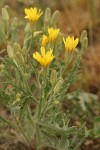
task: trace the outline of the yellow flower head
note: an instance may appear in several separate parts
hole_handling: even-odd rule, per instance
[[[52,27],[50,28],[48,28],[49,40],[50,41],[52,42],[53,41],[57,38],[60,31],[59,29],[55,29]]]
[[[42,38],[42,46],[45,47],[49,39],[48,38],[46,35],[43,35]]]
[[[75,41],[73,36],[71,37],[69,37],[65,39],[63,37],[63,40],[65,47],[67,51],[72,52],[76,47],[79,41],[79,38],[76,38]]]
[[[37,60],[42,66],[42,67],[46,68],[54,58],[55,57],[52,53],[53,51],[51,48],[49,51],[45,52],[45,48],[43,47],[41,47],[41,56],[37,51],[34,55],[33,53],[33,58]]]
[[[26,14],[25,18],[29,20],[29,21],[33,23],[37,22],[37,21],[43,13],[40,8],[39,11],[35,6],[34,8],[30,7],[32,8],[27,9],[29,8],[25,8],[25,14]]]

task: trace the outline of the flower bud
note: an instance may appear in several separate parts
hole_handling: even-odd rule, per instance
[[[57,81],[57,74],[56,70],[52,70],[50,78],[50,81],[53,87],[56,83]]]
[[[44,21],[44,30],[46,31],[49,26],[50,21],[51,17],[51,9],[49,8],[47,8],[45,12]]]
[[[14,17],[11,24],[11,30],[14,31],[17,29],[18,25],[18,19],[15,17]]]
[[[11,33],[10,31],[12,39],[13,44],[15,41],[18,41],[18,20],[15,16],[12,21],[10,27],[10,28]]]
[[[82,43],[85,37],[86,39],[87,35],[87,31],[85,30],[83,30],[81,34],[80,41],[81,45]]]
[[[31,31],[30,23],[27,23],[25,27],[25,33],[30,33]]]
[[[7,47],[7,51],[8,55],[11,59],[14,58],[14,55],[12,47],[9,45]]]
[[[59,20],[59,18],[60,14],[58,10],[56,10],[53,14],[53,15],[50,21],[51,26],[55,27],[57,23]]]
[[[16,55],[16,59],[22,64],[24,64],[24,58],[20,52],[17,52]]]
[[[24,76],[26,80],[29,79],[30,75],[29,73],[25,73]]]
[[[81,44],[81,47],[83,51],[87,49],[88,43],[88,38],[86,38],[88,37],[84,38]]]
[[[9,21],[9,16],[6,8],[2,8],[2,19],[6,21]]]
[[[58,100],[54,100],[53,103],[53,104],[58,105],[59,103],[59,101]]]
[[[16,95],[16,99],[22,98],[21,97],[21,93],[17,93]]]
[[[35,32],[34,32],[33,36],[36,37],[44,32],[42,31],[37,31]]]
[[[54,88],[54,92],[55,94],[59,92],[62,87],[62,86],[64,82],[63,78],[59,77],[58,81]]]
[[[45,22],[50,21],[51,17],[51,9],[49,8],[47,8],[45,12],[44,21]]]
[[[28,49],[24,47],[22,49],[23,56],[26,56],[28,52]]]
[[[21,52],[22,53],[21,47],[18,43],[14,43],[13,46],[13,47],[15,54],[15,56],[17,52]]]
[[[88,37],[84,38],[83,43],[83,50],[86,50],[88,46],[88,38],[86,38]]]

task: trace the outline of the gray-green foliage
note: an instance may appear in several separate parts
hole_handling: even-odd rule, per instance
[[[15,129],[16,136],[21,140],[30,146],[32,146],[32,140],[36,141],[35,149],[39,150],[43,147],[49,147],[54,148],[58,150],[77,150],[77,149],[85,139],[88,135],[85,130],[85,124],[83,124],[79,127],[75,126],[70,126],[69,123],[70,123],[69,114],[65,114],[62,109],[62,103],[68,93],[67,94],[67,90],[72,86],[75,81],[79,79],[78,77],[80,62],[85,51],[86,50],[88,41],[86,31],[83,31],[81,35],[81,47],[80,51],[75,50],[75,58],[70,69],[69,65],[72,59],[70,57],[67,67],[65,62],[56,57],[54,61],[50,66],[50,68],[48,68],[46,73],[43,71],[32,57],[32,50],[40,47],[41,35],[45,33],[47,29],[51,25],[55,27],[58,19],[58,10],[51,17],[51,11],[48,7],[46,10],[44,20],[43,30],[39,31],[33,26],[31,31],[31,26],[29,22],[25,28],[25,37],[22,44],[16,43],[18,39],[17,34],[17,19],[14,18],[13,22],[11,24],[11,28],[9,25],[9,19],[7,11],[4,7],[2,10],[2,17],[1,24],[2,28],[0,28],[0,37],[3,43],[7,44],[7,55],[2,59],[2,63],[0,66],[0,72],[1,82],[2,86],[0,90],[0,100],[5,107],[6,105],[6,109],[10,110],[11,116],[11,120],[7,120],[4,115],[0,117],[0,121],[6,122],[9,126]],[[54,50],[55,55],[59,56],[63,47],[62,41],[61,41],[52,46]],[[9,44],[9,34],[11,37],[11,44]],[[4,27],[8,27],[5,30]],[[22,139],[20,139],[21,135]],[[30,108],[33,107],[33,109]]]

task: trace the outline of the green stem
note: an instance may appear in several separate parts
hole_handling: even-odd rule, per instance
[[[18,129],[21,133],[26,141],[28,145],[29,146],[33,147],[29,139],[25,134],[23,130],[23,128],[21,128],[21,127],[16,119],[16,118],[13,113],[12,115],[15,121],[16,125]]]
[[[65,65],[61,74],[62,77],[64,77],[65,73],[67,70],[69,64],[70,64],[72,57],[72,53],[67,53],[68,56],[65,55]]]
[[[43,68],[43,78],[41,88],[41,95],[39,103],[37,107],[37,117],[36,130],[36,148],[37,150],[40,148],[38,148],[40,141],[40,130],[38,122],[39,123],[40,122],[42,115],[41,117],[42,111],[42,109],[44,105],[45,101],[45,93],[46,81],[47,69],[45,68]]]
[[[37,121],[36,128],[36,150],[38,150],[38,148],[40,141],[40,136],[39,129],[39,125]]]
[[[45,93],[46,81],[47,69],[45,68],[43,68],[43,79],[41,87],[41,96],[38,110],[38,118],[40,118],[42,109],[43,104],[44,106],[45,100]]]
[[[34,128],[34,124],[33,119],[30,108],[27,104],[27,108],[28,118],[29,120],[32,125],[33,129]]]

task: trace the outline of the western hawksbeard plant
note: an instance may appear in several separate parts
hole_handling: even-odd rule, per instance
[[[17,21],[14,17],[12,25],[9,24],[9,15],[6,8],[2,8],[2,28],[0,29],[2,32],[2,36],[0,35],[2,41],[7,47],[7,52],[5,56],[1,60],[0,70],[1,84],[0,95],[2,99],[2,103],[10,113],[10,118],[7,118],[6,115],[1,115],[0,119],[11,128],[13,129],[13,136],[17,139],[33,149],[40,150],[47,147],[54,149],[61,150],[76,150],[82,143],[88,135],[86,131],[85,123],[80,124],[80,126],[72,125],[70,124],[71,114],[68,112],[63,112],[62,105],[64,101],[67,101],[68,91],[79,78],[79,74],[80,64],[82,57],[84,53],[87,48],[88,43],[87,32],[84,30],[80,36],[74,40],[74,36],[70,36],[66,37],[57,26],[57,20],[53,18],[58,18],[58,12],[54,12],[51,16],[51,11],[48,7],[44,14],[41,9],[30,7],[32,8],[25,8],[25,17],[27,20],[27,24],[24,24],[25,28],[24,32],[25,34],[23,41],[18,40],[18,30]],[[38,22],[42,28],[33,25],[38,21]],[[39,23],[39,18],[43,19],[43,23]],[[77,49],[79,44],[80,46],[79,50]],[[13,32],[8,32],[8,30]]]

